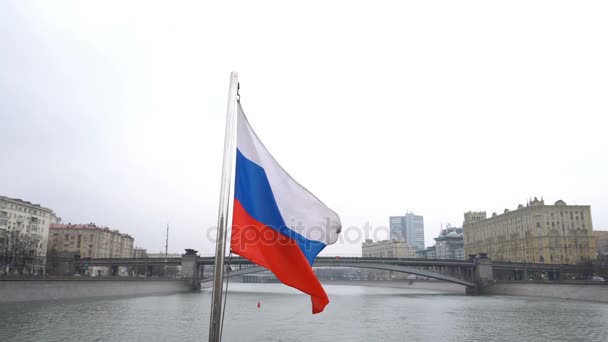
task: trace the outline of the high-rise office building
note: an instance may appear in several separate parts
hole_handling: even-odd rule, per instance
[[[423,216],[410,213],[408,213],[403,216],[391,216],[389,220],[390,224],[390,238],[397,240],[405,240],[410,248],[417,250],[424,249],[424,225]]]

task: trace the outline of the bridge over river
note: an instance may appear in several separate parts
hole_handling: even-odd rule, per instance
[[[583,278],[598,271],[596,267],[576,265],[532,264],[493,262],[488,258],[482,256],[465,260],[386,258],[332,257],[318,257],[312,267],[349,267],[407,273],[467,286],[467,293],[474,294],[483,292],[483,288],[489,284],[498,281],[526,281],[535,276],[542,274],[542,279],[558,281],[574,278]],[[214,257],[202,257],[195,254],[185,254],[181,257],[159,258],[86,258],[74,260],[69,260],[77,267],[84,266],[104,266],[109,267],[128,266],[182,266],[182,277],[186,278],[195,283],[210,281],[211,277],[205,277],[204,269],[214,266]],[[256,266],[246,259],[234,257],[227,260],[231,272],[226,272],[226,276],[231,277],[267,271],[264,267]]]

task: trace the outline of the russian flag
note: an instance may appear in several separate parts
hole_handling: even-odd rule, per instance
[[[311,296],[313,314],[321,312],[329,302],[327,295],[313,271],[312,266],[316,257],[326,245],[335,243],[342,227],[338,215],[292,178],[276,161],[264,146],[250,126],[239,103],[237,112],[237,147],[235,185],[231,246],[233,252],[251,261],[272,271],[280,281]]]

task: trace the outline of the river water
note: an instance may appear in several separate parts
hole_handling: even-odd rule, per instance
[[[312,316],[309,298],[281,284],[251,284],[231,283],[224,325],[224,341],[500,341],[608,341],[608,304],[572,301],[514,297],[473,297],[427,290],[354,286],[325,285],[331,302],[323,313]],[[4,304],[0,306],[0,341],[207,341],[211,292],[206,290],[201,293],[194,293],[124,299],[84,300],[55,303]]]

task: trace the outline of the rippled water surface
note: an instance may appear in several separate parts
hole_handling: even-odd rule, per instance
[[[243,284],[235,283],[230,285],[224,328],[224,341],[608,341],[608,304],[513,297],[472,297],[422,290],[330,285],[325,286],[332,302],[322,314],[312,316],[309,298],[280,284]],[[87,300],[56,303],[5,304],[0,307],[0,341],[206,341],[208,335],[210,292],[126,299]]]

